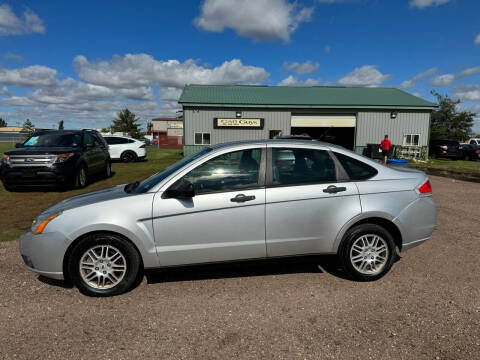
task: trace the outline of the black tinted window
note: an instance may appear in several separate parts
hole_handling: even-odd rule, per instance
[[[334,153],[340,162],[343,167],[351,180],[364,180],[372,177],[377,174],[377,170],[370,166],[360,161],[340,153]]]
[[[45,133],[41,134],[33,134],[30,138],[26,140],[23,146],[28,147],[77,147],[81,145],[81,138],[80,134],[76,134],[54,133]]]
[[[332,159],[329,155],[327,151],[322,150],[304,149],[275,149],[272,150],[272,168],[273,172],[272,176],[273,184],[277,185],[311,183],[321,183],[336,182],[336,176],[335,165]]]
[[[107,144],[112,145],[117,144],[117,138],[111,137],[105,137],[105,142],[106,140]]]
[[[210,160],[199,166],[186,175],[184,179],[194,184],[195,192],[199,194],[216,191],[232,191],[257,186],[259,179],[259,170],[261,155],[261,149],[248,149],[229,153],[222,155]]]

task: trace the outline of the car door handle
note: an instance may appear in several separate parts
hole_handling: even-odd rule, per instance
[[[346,187],[338,187],[334,185],[331,185],[324,189],[323,188],[323,192],[328,193],[335,193],[342,192],[347,190]]]
[[[255,196],[247,196],[243,194],[239,194],[233,198],[230,199],[231,202],[236,202],[240,203],[250,201],[255,200]]]

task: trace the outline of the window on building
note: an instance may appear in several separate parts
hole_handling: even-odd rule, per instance
[[[195,133],[194,136],[194,144],[197,145],[210,145],[210,133]]]
[[[273,161],[272,168],[273,172],[272,176],[274,185],[288,185],[308,183],[321,183],[336,182],[336,176],[335,165],[328,152],[324,150],[274,148],[272,155]]]
[[[207,161],[193,170],[183,178],[192,183],[197,194],[220,191],[233,191],[258,186],[259,176],[259,169],[261,157],[261,149],[249,149],[247,150],[237,151],[224,154]]]
[[[408,135],[404,135],[403,145],[406,146],[418,146],[419,144],[419,135],[417,134],[406,134]]]
[[[280,130],[270,130],[269,133],[269,139],[273,139],[281,134],[283,132]]]

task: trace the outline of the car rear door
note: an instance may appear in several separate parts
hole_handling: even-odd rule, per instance
[[[267,256],[272,257],[305,254],[332,253],[335,240],[343,225],[361,212],[358,190],[354,182],[347,181],[347,177],[336,159],[332,158],[327,148],[290,147],[279,144],[269,144],[267,150],[266,199],[266,234]]]
[[[153,225],[157,252],[161,266],[214,262],[241,259],[261,258],[266,256],[265,235],[265,146],[256,145],[211,156],[200,164],[196,165],[180,174],[164,186],[165,190],[182,179],[191,182],[195,189],[195,196],[188,199],[166,198],[165,193],[160,192],[156,194],[153,205]]]

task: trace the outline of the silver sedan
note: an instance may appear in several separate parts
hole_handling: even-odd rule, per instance
[[[65,200],[42,212],[34,222],[31,231],[20,238],[20,251],[27,268],[47,277],[72,280],[84,294],[98,296],[108,296],[122,293],[131,288],[144,269],[168,267],[181,265],[316,254],[337,254],[344,271],[354,279],[362,281],[376,280],[386,274],[392,266],[397,251],[405,251],[429,239],[436,225],[437,208],[431,196],[432,192],[429,180],[423,172],[411,169],[388,167],[340,147],[325,143],[288,140],[265,140],[261,141],[230,143],[206,148],[143,181],[84,194]]]

